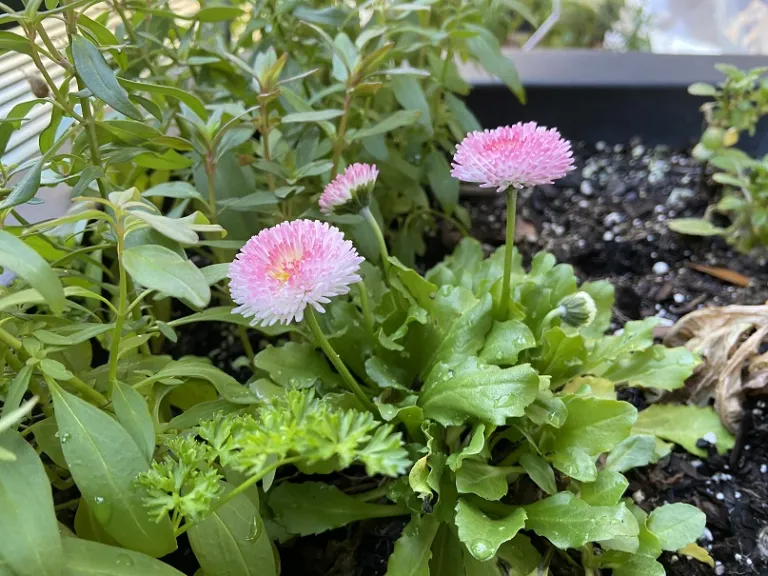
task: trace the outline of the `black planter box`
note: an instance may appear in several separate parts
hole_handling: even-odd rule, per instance
[[[535,50],[527,53],[510,50],[507,54],[514,62],[526,91],[528,103],[522,106],[502,83],[472,66],[463,67],[462,74],[474,87],[466,101],[483,126],[489,128],[521,121],[534,120],[540,124],[559,128],[567,139],[593,142],[624,143],[636,135],[649,145],[663,144],[677,148],[689,147],[699,139],[702,130],[703,118],[699,108],[706,99],[689,95],[686,87],[695,82],[716,83],[724,78],[713,66],[723,61],[744,69],[768,65],[768,56],[668,55],[644,53],[616,53],[598,50]],[[768,122],[763,121],[754,138],[744,139],[739,144],[740,148],[754,155],[768,154]]]

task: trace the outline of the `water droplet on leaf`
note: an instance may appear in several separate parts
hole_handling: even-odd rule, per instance
[[[490,559],[493,555],[493,551],[490,543],[481,539],[473,541],[470,545],[470,550],[473,556],[479,560],[484,561]]]
[[[254,518],[251,523],[251,524],[248,536],[245,539],[250,542],[255,542],[260,537],[262,530],[262,524],[259,518]]]
[[[107,500],[100,496],[96,496],[91,503],[91,509],[96,520],[104,526],[109,521],[112,511],[111,506]]]
[[[126,554],[119,554],[116,559],[116,564],[122,566],[133,566],[134,562],[132,558]]]
[[[511,404],[512,398],[512,394],[501,396],[496,398],[493,405],[494,408],[502,408],[507,407]]]

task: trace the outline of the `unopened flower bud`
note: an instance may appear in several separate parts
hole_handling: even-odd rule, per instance
[[[725,131],[721,128],[713,126],[709,126],[705,131],[701,139],[701,143],[709,150],[716,150],[723,146],[725,135]]]
[[[563,298],[558,305],[563,322],[571,326],[576,327],[588,326],[594,321],[597,313],[596,305],[592,297],[584,291],[580,291]]]
[[[378,171],[375,165],[356,163],[347,168],[345,172],[341,173],[330,183],[326,186],[319,200],[320,210],[325,214],[335,214],[356,213],[370,204],[370,197],[378,175]]]

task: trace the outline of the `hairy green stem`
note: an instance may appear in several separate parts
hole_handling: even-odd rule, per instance
[[[255,356],[255,352],[251,344],[248,336],[246,327],[239,324],[238,329],[238,333],[246,356],[249,360],[252,368]]]
[[[509,304],[511,275],[514,250],[516,217],[517,189],[513,187],[507,189],[506,193],[507,197],[507,205],[506,214],[507,218],[506,227],[506,237],[504,267],[504,275],[502,281],[502,288],[501,297],[498,305],[497,316],[501,319],[505,319]]]
[[[314,336],[315,340],[340,374],[346,385],[355,395],[361,402],[364,407],[372,412],[376,413],[376,407],[362,390],[355,379],[323,333],[317,320],[314,310],[311,306],[307,306],[305,314],[306,322]]]
[[[115,386],[117,382],[117,375],[119,348],[121,343],[123,326],[128,313],[127,304],[128,297],[127,275],[122,262],[122,258],[124,247],[124,232],[120,221],[116,230],[117,242],[117,262],[119,269],[119,294],[118,307],[110,349],[109,364],[109,368],[108,372],[110,385]]]
[[[41,48],[34,42],[34,38],[31,32],[35,32],[35,30],[26,29],[30,42],[30,56],[35,66],[42,76],[54,97],[52,104],[56,105],[79,122],[84,123],[85,119],[75,111],[66,98],[62,97],[60,90],[54,81],[40,58]],[[50,59],[55,60],[52,56]]]
[[[56,62],[60,66],[66,70],[71,70],[72,66],[62,55],[53,43],[43,25],[37,27],[37,31],[43,42],[53,57],[52,60]]]
[[[2,328],[0,328],[0,342],[18,352],[22,351],[22,342],[17,338]]]
[[[30,55],[33,62],[45,81],[57,101],[61,101],[62,100],[60,92],[57,85],[53,80],[40,58],[40,49],[34,40],[34,35],[37,31],[33,29],[28,29],[26,30],[30,45]]]
[[[6,351],[4,361],[10,366],[13,371],[18,373],[23,367],[24,365],[13,353],[10,349]]]
[[[78,376],[74,376],[65,382],[72,387],[76,392],[83,396],[83,398],[100,407],[106,406],[108,402],[107,398],[84,382]]]
[[[365,207],[360,212],[373,231],[377,241],[383,268],[387,272],[389,268],[389,256],[388,251],[383,233],[369,207]]]
[[[563,316],[564,307],[558,306],[551,310],[543,319],[541,323],[541,332],[543,332],[555,319]]]

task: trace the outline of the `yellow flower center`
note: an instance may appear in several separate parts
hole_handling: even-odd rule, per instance
[[[302,255],[300,251],[296,250],[279,254],[275,259],[272,269],[269,273],[271,277],[284,284],[299,271]]]

